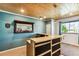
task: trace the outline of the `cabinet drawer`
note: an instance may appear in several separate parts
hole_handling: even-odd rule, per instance
[[[60,48],[60,44],[56,44],[58,45],[52,46],[52,52],[53,52],[58,49]]]
[[[45,51],[50,50],[50,43],[48,43],[48,44],[40,46],[35,48],[35,55],[38,55],[45,52]]]
[[[48,54],[42,55],[45,56],[51,56],[51,52],[46,53]]]
[[[60,38],[56,38],[58,39],[53,39],[52,42],[52,44],[54,44],[58,42],[60,42]]]
[[[55,53],[51,55],[53,56],[59,56],[60,54],[60,50]]]

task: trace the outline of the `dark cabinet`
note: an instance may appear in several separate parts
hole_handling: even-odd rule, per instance
[[[35,53],[36,51],[35,55],[37,55],[42,54],[42,53],[51,49],[50,46],[51,48],[50,44],[49,42],[49,44],[43,45],[35,48]]]
[[[53,46],[52,47],[52,52],[54,52],[56,50],[60,48],[60,44],[58,44]]]
[[[56,38],[58,39],[52,39],[52,44],[54,44],[58,42],[60,42],[60,38]]]
[[[61,54],[60,47],[61,49],[60,42],[60,38],[53,39],[49,39],[45,37],[44,39],[39,39],[38,41],[38,38],[36,42],[36,38],[33,42],[33,40],[31,40],[31,44],[28,45],[27,48],[28,46],[27,51],[28,52],[27,55],[30,56],[59,56]],[[45,40],[40,42],[39,41],[39,40]],[[48,39],[48,40],[47,41],[47,39]]]

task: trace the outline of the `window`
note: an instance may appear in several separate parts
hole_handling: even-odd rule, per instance
[[[64,22],[60,23],[61,27],[61,33],[79,33],[79,21],[74,21],[76,22]]]

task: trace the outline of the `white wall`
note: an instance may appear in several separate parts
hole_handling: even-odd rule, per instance
[[[46,34],[54,35],[55,33],[55,24],[54,19],[52,19],[46,23]]]
[[[50,22],[46,24],[46,34],[49,34],[50,36],[51,32],[51,26]]]
[[[66,34],[68,33],[64,34],[64,39],[61,41],[64,42],[74,44],[78,44],[78,34]]]

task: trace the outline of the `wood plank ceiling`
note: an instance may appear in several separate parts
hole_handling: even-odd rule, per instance
[[[76,15],[79,15],[79,11],[78,13],[79,8],[79,4],[75,3],[77,4],[66,4],[68,3],[64,4],[52,3],[36,3],[38,4],[34,3],[0,3],[0,9],[8,11],[15,13],[22,14],[28,16],[30,16],[40,18],[41,17],[52,18],[56,19],[68,17]],[[22,13],[21,10],[25,11]],[[74,8],[73,9],[73,7],[74,7]]]
[[[59,13],[57,12],[55,11],[57,11],[55,7],[56,7],[55,4],[45,4],[41,3],[43,4],[37,3],[39,4],[29,3],[31,4],[27,3],[26,4],[24,3],[19,4],[21,3],[19,3],[13,4],[9,3],[11,4],[0,4],[0,9],[12,12],[26,15],[34,17],[40,17],[53,18],[58,18]],[[24,9],[24,13],[19,12],[21,11],[19,10]]]

